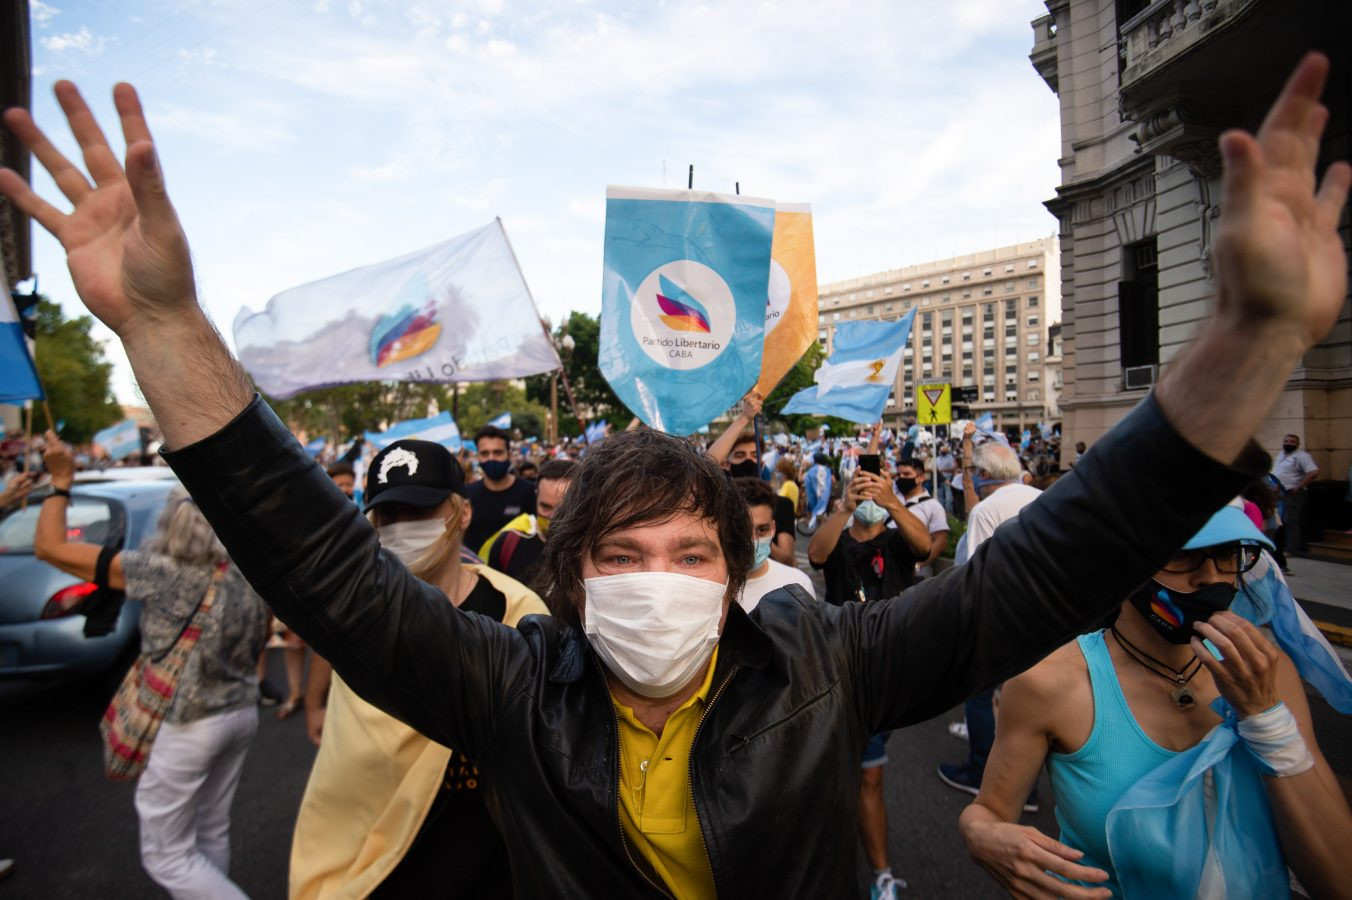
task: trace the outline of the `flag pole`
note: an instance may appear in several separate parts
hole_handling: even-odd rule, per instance
[[[557,374],[563,385],[567,399],[582,430],[584,443],[589,443],[586,439],[587,420],[582,414],[578,406],[561,357],[559,357],[560,365],[557,370]],[[546,337],[552,344],[553,338],[545,321],[542,318],[538,320]],[[559,433],[558,424],[556,420],[554,424],[555,434],[555,442],[558,441]]]

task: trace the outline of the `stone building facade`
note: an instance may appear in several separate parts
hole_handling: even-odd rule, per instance
[[[958,387],[977,387],[979,400],[971,405],[973,415],[991,411],[997,426],[1018,429],[1055,418],[1060,379],[1059,357],[1050,358],[1049,331],[1061,318],[1057,239],[1047,238],[886,271],[820,286],[818,341],[829,354],[836,324],[851,320],[896,320],[913,308],[917,310],[911,335],[884,419],[893,428],[915,410],[914,395],[917,384],[946,382]]]
[[[1352,5],[1342,0],[1047,0],[1048,15],[1034,21],[1033,66],[1060,99],[1062,183],[1046,206],[1059,218],[1062,274],[1064,395],[1064,447],[1082,439],[1091,444],[1139,401],[1208,315],[1214,290],[1209,254],[1220,202],[1218,135],[1231,126],[1255,130],[1298,58],[1310,48],[1323,49],[1333,60],[1333,73],[1324,100],[1331,113],[1319,166],[1349,157],[1349,89],[1352,85]],[[1331,335],[1307,354],[1257,438],[1274,453],[1284,432],[1296,432],[1321,466],[1324,478],[1344,479],[1352,460],[1352,305],[1345,304]]]

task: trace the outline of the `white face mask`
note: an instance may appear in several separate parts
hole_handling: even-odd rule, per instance
[[[385,525],[376,530],[382,547],[390,552],[406,565],[410,566],[442,536],[446,528],[446,521],[440,518],[433,518],[424,520],[406,521]]]
[[[585,579],[585,632],[591,644],[613,674],[631,690],[646,698],[668,697],[689,682],[707,662],[717,644],[727,585],[683,574],[660,572],[642,572]]]

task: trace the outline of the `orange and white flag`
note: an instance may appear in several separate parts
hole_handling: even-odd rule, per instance
[[[811,209],[809,204],[776,204],[776,211],[766,311],[765,332],[761,373],[755,388],[764,398],[769,395],[817,337],[818,291]]]

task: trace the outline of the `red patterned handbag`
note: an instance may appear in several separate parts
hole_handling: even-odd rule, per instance
[[[100,723],[106,776],[115,781],[135,779],[144,769],[156,735],[173,698],[178,680],[201,634],[203,624],[213,604],[218,586],[227,568],[226,562],[218,566],[205,596],[171,648],[157,659],[142,653],[128,671],[104,714]]]

